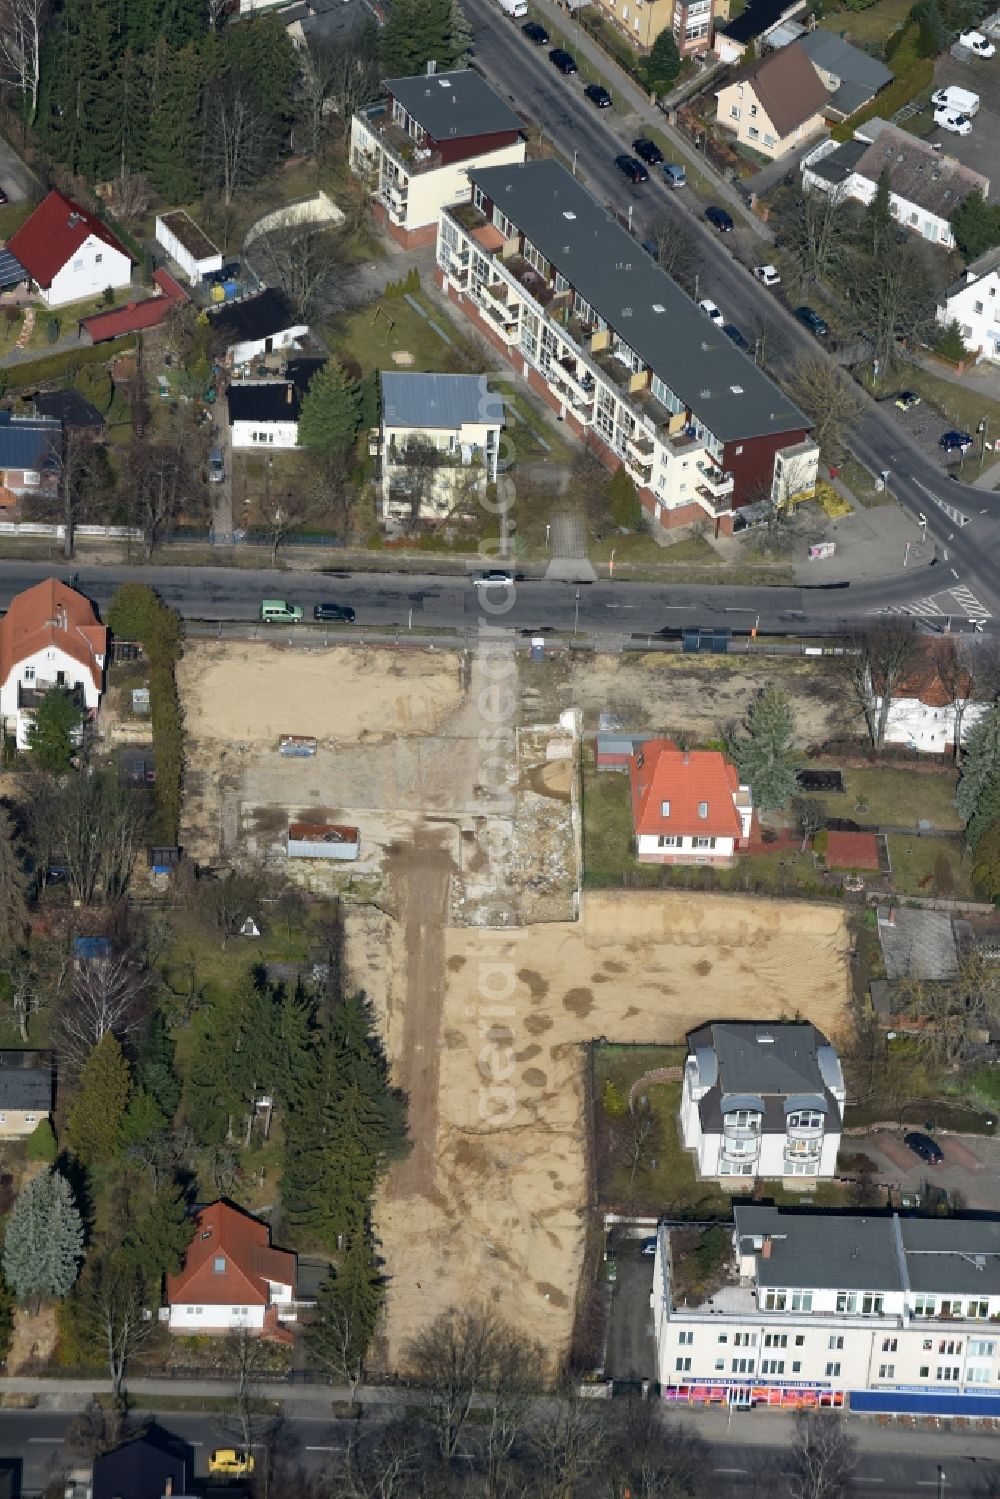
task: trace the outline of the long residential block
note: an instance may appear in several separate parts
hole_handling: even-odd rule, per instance
[[[720,530],[731,530],[733,508],[774,495],[780,502],[813,489],[819,450],[808,438],[810,420],[677,285],[561,164],[549,159],[504,166],[470,168],[473,202],[442,211],[437,244],[438,283],[578,436],[584,436],[610,468],[625,465],[650,516],[668,528],[709,516]]]

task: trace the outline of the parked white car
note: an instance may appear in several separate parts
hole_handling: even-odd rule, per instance
[[[755,278],[764,285],[768,287],[774,287],[780,284],[780,276],[775,267],[770,264],[755,266],[752,273]]]
[[[934,122],[936,126],[951,132],[964,136],[971,132],[971,123],[966,116],[944,109],[939,108],[934,111]]]
[[[996,45],[980,32],[973,30],[960,35],[958,43],[980,57],[991,58],[996,54]]]
[[[709,299],[701,299],[698,304],[699,308],[716,324],[720,326],[724,323],[724,318],[722,312],[714,302]]]

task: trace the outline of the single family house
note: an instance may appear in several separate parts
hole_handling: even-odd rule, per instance
[[[736,853],[748,846],[753,826],[753,808],[750,787],[741,784],[735,767],[718,751],[685,751],[663,737],[640,745],[631,758],[629,768],[634,832],[638,861],[671,864],[731,864]]]
[[[978,359],[1000,363],[1000,247],[994,247],[969,264],[960,278],[943,292],[937,308],[937,322],[945,326],[957,322],[966,347],[975,352]]]
[[[815,190],[868,204],[873,200],[883,171],[888,173],[890,188],[890,212],[900,225],[933,243],[952,249],[955,243],[950,221],[956,209],[972,192],[988,193],[990,180],[889,122],[875,118],[858,127],[852,140],[839,145],[828,139],[803,158],[800,165],[803,191]]]
[[[223,1199],[199,1210],[181,1271],[167,1277],[167,1319],[171,1332],[221,1332],[243,1326],[263,1334],[280,1335],[279,1323],[295,1319],[296,1255],[270,1246],[270,1227]]]
[[[694,1153],[699,1178],[830,1177],[834,1176],[847,1092],[838,1055],[825,1036],[809,1022],[726,1022],[707,1023],[688,1033],[680,1116],[683,1144]]]
[[[104,222],[94,214],[54,189],[9,240],[8,249],[25,270],[45,305],[54,308],[101,295],[107,288],[118,289],[130,285],[133,262],[132,255]]]
[[[408,247],[434,244],[441,209],[471,200],[470,168],[481,166],[498,166],[525,160],[524,121],[475,71],[464,69],[386,80],[387,97],[358,111],[352,118],[349,161],[354,174],[370,184],[376,213],[395,240]]]
[[[828,122],[833,123],[852,116],[893,80],[892,71],[875,58],[848,43],[835,33],[818,28],[804,34],[797,43],[809,58],[829,95],[823,113]]]
[[[380,439],[384,519],[402,515],[416,519],[439,518],[497,479],[499,444],[505,415],[501,395],[489,388],[487,376],[443,373],[384,372],[381,377],[382,411]]]
[[[154,1423],[142,1432],[94,1458],[90,1491],[91,1499],[162,1499],[166,1496],[183,1496],[192,1493],[195,1466],[193,1448],[185,1441]]]
[[[0,1139],[24,1138],[32,1134],[39,1123],[51,1117],[53,1097],[53,1075],[51,1058],[48,1053],[37,1051],[0,1051]]]
[[[325,363],[321,358],[304,358],[287,362],[285,379],[235,381],[228,387],[227,396],[231,446],[235,451],[265,447],[273,450],[294,449],[298,441],[298,425],[302,401],[313,376]]]
[[[15,596],[0,624],[0,713],[8,732],[16,732],[18,747],[27,748],[28,727],[42,696],[53,687],[68,687],[87,716],[95,716],[102,696],[108,632],[99,622],[90,601],[53,577]]]
[[[894,687],[890,704],[885,737],[887,743],[903,745],[922,753],[951,754],[955,750],[956,725],[960,725],[960,736],[963,743],[972,727],[989,711],[990,703],[980,690],[978,702],[974,675],[966,668],[942,673],[933,651],[921,651],[908,666],[904,674]]]
[[[228,361],[234,368],[243,365],[256,358],[293,347],[309,333],[309,327],[295,311],[285,295],[277,288],[267,288],[260,292],[207,310],[209,324],[218,340],[223,343]]]
[[[24,495],[51,494],[56,490],[62,451],[62,423],[58,418],[15,414],[8,410],[0,410],[0,508],[12,508]]]
[[[824,111],[828,97],[827,90],[801,43],[793,43],[754,61],[726,86],[717,92],[717,123],[734,134],[738,142],[770,158],[780,158],[817,134],[824,128]]]
[[[753,55],[755,50],[762,50],[775,30],[806,11],[806,0],[754,0],[750,0],[737,16],[715,27],[712,48],[719,60],[726,65],[738,62],[745,54]]]

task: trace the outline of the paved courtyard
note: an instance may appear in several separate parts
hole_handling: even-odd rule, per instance
[[[845,1149],[864,1153],[875,1162],[879,1181],[901,1187],[905,1191],[920,1192],[928,1184],[960,1195],[968,1209],[984,1211],[1000,1211],[1000,1138],[939,1135],[935,1137],[943,1152],[943,1162],[934,1167],[919,1159],[904,1145],[902,1134],[891,1131],[879,1131],[869,1136],[853,1137],[845,1143]]]

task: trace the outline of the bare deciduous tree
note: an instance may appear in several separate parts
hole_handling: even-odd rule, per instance
[[[843,192],[834,191],[828,194],[821,192],[801,192],[787,216],[782,240],[792,249],[806,277],[813,281],[824,280],[842,264],[847,248],[848,222],[843,211]]]
[[[152,199],[152,189],[148,178],[143,173],[134,171],[123,163],[117,176],[112,180],[109,201],[109,205],[116,218],[130,227],[146,215]]]
[[[264,495],[259,498],[258,507],[263,526],[270,538],[272,567],[276,565],[279,547],[290,536],[307,524],[320,518],[321,508],[317,498],[309,489],[298,485],[292,490],[287,490],[279,494],[272,494],[270,487],[270,455],[265,455],[266,486]]]
[[[592,1402],[581,1399],[571,1386],[560,1392],[560,1398],[538,1408],[525,1442],[532,1461],[541,1478],[540,1492],[560,1499],[577,1493],[581,1484],[600,1466],[607,1439],[606,1417]]]
[[[83,906],[91,905],[98,897],[110,902],[117,900],[128,887],[140,844],[142,831],[141,810],[134,796],[119,785],[112,772],[66,777],[56,792],[48,791],[49,812],[55,817],[60,843],[56,846],[62,857],[73,895]]]
[[[153,1320],[144,1316],[145,1304],[144,1288],[140,1274],[117,1256],[106,1256],[96,1262],[87,1284],[81,1287],[81,1301],[92,1342],[102,1350],[111,1379],[113,1404],[118,1409],[123,1409],[124,1387],[129,1361],[150,1336]]]
[[[83,962],[74,975],[71,992],[60,1016],[61,1052],[70,1063],[81,1067],[106,1033],[111,1032],[120,1040],[134,1031],[142,1017],[142,1002],[147,986],[147,977],[144,971],[134,965],[126,954],[114,954],[110,956]]]
[[[860,415],[861,401],[858,392],[848,376],[823,355],[814,355],[799,360],[793,367],[786,382],[790,394],[813,420],[813,437],[824,454],[830,459],[838,457],[842,450],[845,435],[853,426]]]
[[[710,1449],[699,1435],[673,1417],[665,1414],[656,1402],[632,1398],[614,1412],[616,1419],[609,1437],[607,1456],[614,1493],[631,1494],[632,1499],[707,1499],[716,1492]]]
[[[810,1411],[800,1413],[796,1419],[796,1433],[792,1448],[792,1469],[788,1481],[790,1499],[846,1499],[850,1493],[856,1461],[855,1443],[842,1416],[832,1412]]]
[[[656,246],[658,264],[690,295],[695,294],[698,273],[702,266],[702,252],[689,225],[684,220],[672,218],[659,221],[653,226],[651,237]]]
[[[436,1435],[441,1458],[450,1463],[456,1455],[473,1399],[489,1386],[497,1353],[499,1329],[498,1319],[488,1308],[465,1310],[451,1308],[408,1343],[405,1360],[428,1391],[428,1412]]]
[[[3,0],[0,10],[0,79],[22,95],[24,124],[25,130],[34,123],[37,111],[41,71],[41,46],[47,10],[47,0]]]
[[[224,1358],[225,1366],[234,1386],[232,1400],[234,1414],[239,1424],[243,1446],[248,1450],[252,1450],[261,1404],[260,1390],[266,1366],[266,1346],[259,1334],[245,1324],[234,1327],[226,1336]]]
[[[894,691],[913,659],[917,646],[917,637],[911,619],[888,617],[852,634],[849,638],[847,653],[843,659],[844,669],[858,715],[862,718],[873,747],[877,752],[883,747]]]
[[[225,206],[231,206],[236,195],[251,183],[259,173],[265,152],[266,128],[264,115],[254,91],[244,79],[234,78],[225,89],[216,109],[214,136],[217,154],[217,171]]]
[[[204,506],[204,491],[200,481],[200,446],[189,423],[178,421],[166,436],[155,440],[134,438],[126,458],[126,486],[127,500],[135,523],[143,532],[144,557],[148,560],[156,546],[169,537],[182,513],[189,513]]]
[[[487,1416],[486,1441],[486,1489],[489,1499],[499,1499],[504,1492],[504,1470],[514,1448],[525,1430],[534,1393],[545,1365],[545,1353],[541,1344],[524,1338],[502,1323],[497,1330],[490,1389],[484,1400]]]

